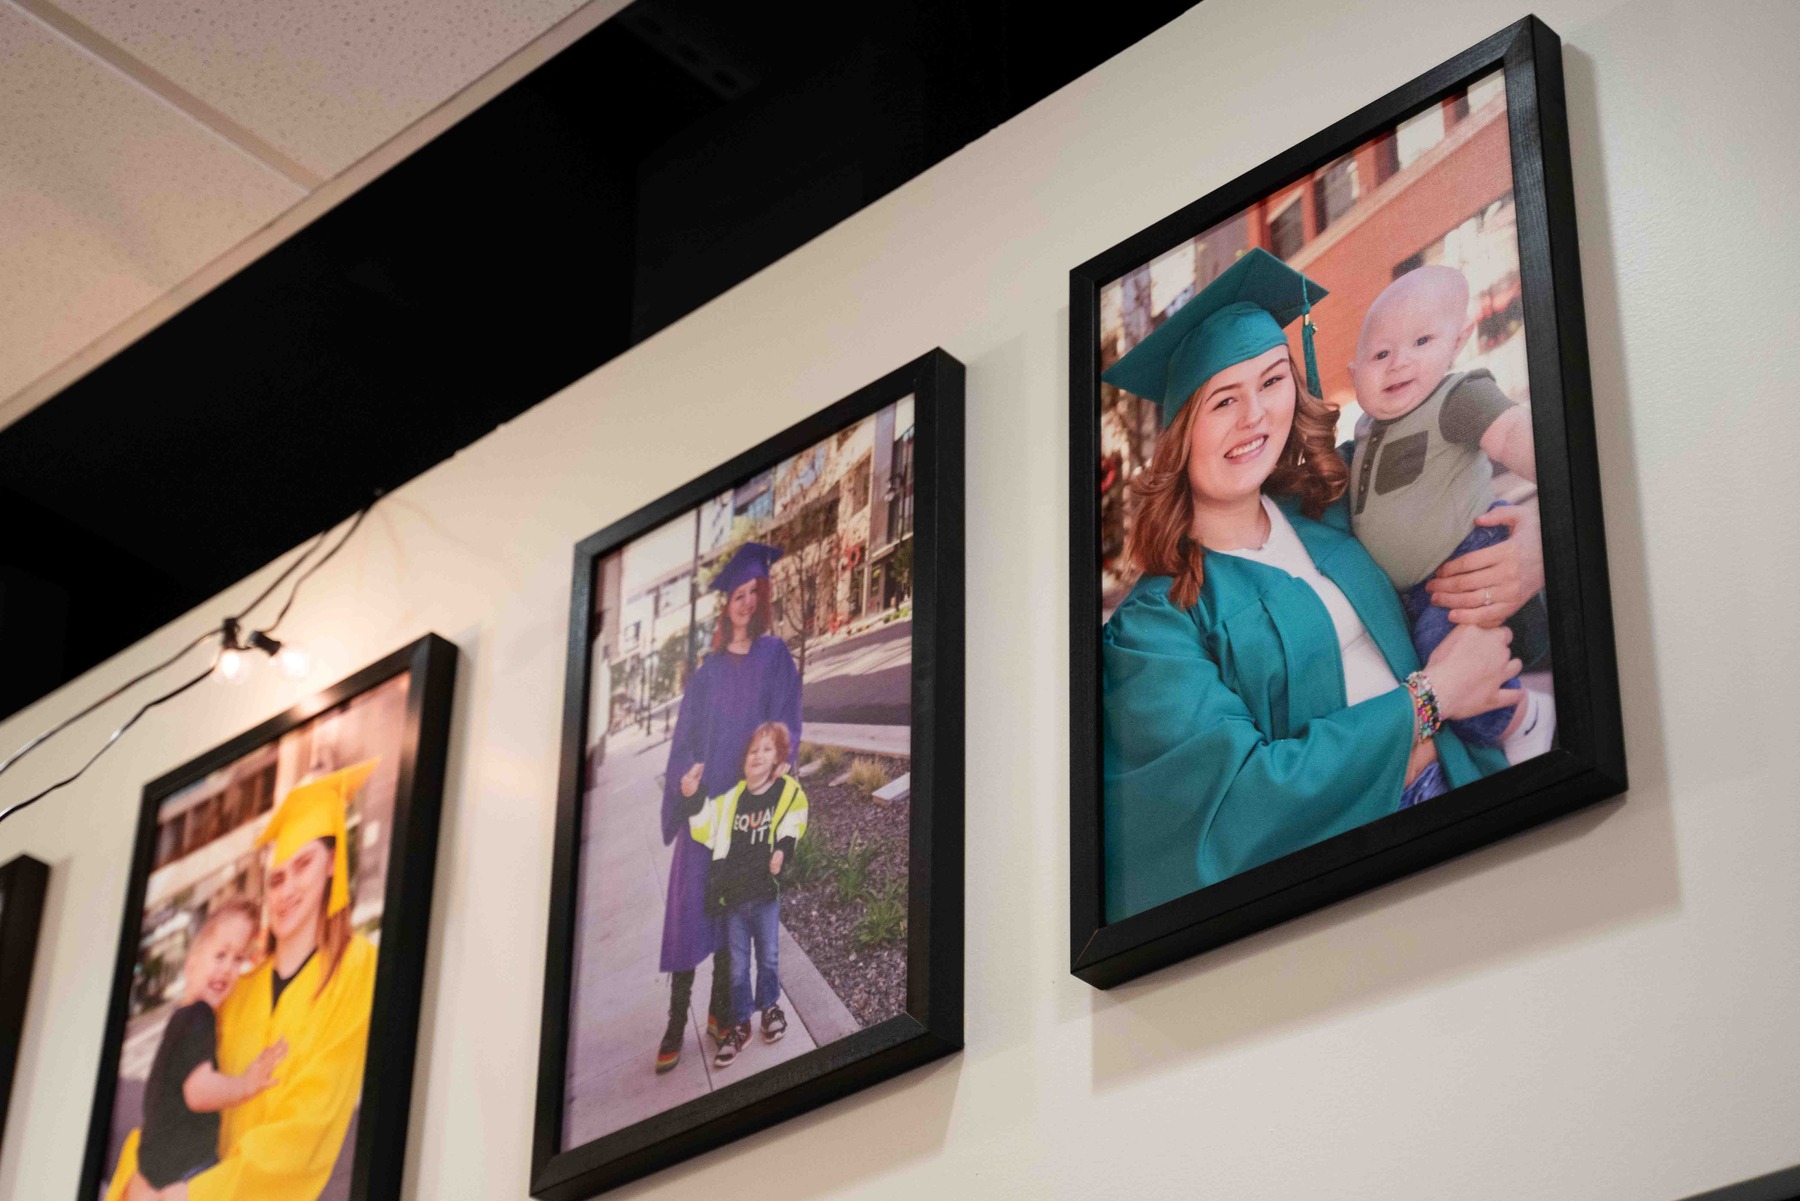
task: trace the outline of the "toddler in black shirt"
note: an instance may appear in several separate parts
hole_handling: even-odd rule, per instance
[[[241,973],[260,922],[258,911],[247,901],[235,900],[218,907],[203,920],[184,961],[182,1004],[170,1018],[154,1058],[146,1086],[139,1152],[139,1175],[156,1190],[190,1178],[217,1163],[221,1111],[256,1095],[274,1083],[272,1072],[286,1052],[285,1039],[264,1050],[240,1076],[226,1075],[218,1070],[216,1011]]]

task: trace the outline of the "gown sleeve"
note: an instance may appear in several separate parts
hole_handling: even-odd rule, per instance
[[[800,743],[802,738],[802,684],[793,656],[781,639],[771,636],[774,645],[769,673],[771,719],[783,722],[790,731],[790,750],[788,764],[790,768],[797,767]]]
[[[1397,689],[1307,722],[1286,739],[1267,738],[1204,649],[1196,616],[1173,606],[1164,595],[1148,590],[1127,600],[1103,630],[1104,830],[1108,921],[1128,916],[1390,813],[1399,802],[1412,740],[1412,707],[1405,689]]]
[[[366,1054],[376,957],[370,947],[353,943],[325,996],[310,1000],[314,1008],[307,1021],[321,1034],[302,1057],[292,1054],[276,1071],[283,1086],[280,1103],[241,1136],[226,1159],[189,1181],[189,1201],[312,1201],[327,1183],[340,1153],[350,1118],[360,1098]]]
[[[694,802],[681,794],[680,780],[693,765],[704,762],[707,731],[705,727],[710,704],[710,674],[703,661],[689,681],[680,703],[670,749],[664,784],[661,816],[663,841],[667,846],[686,832]]]
[[[122,1201],[132,1178],[138,1171],[138,1154],[141,1132],[140,1128],[134,1128],[129,1133],[121,1148],[120,1158],[105,1194],[104,1201]]]

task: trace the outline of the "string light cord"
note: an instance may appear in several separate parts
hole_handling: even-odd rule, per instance
[[[354,515],[346,529],[328,551],[294,579],[286,599],[270,625],[260,630],[252,630],[247,640],[240,637],[243,619],[261,605],[310,560],[328,538],[331,530],[322,531],[241,611],[193,639],[163,661],[139,673],[83,709],[32,738],[0,764],[0,776],[40,746],[130,690],[171,667],[202,644],[217,638],[219,643],[206,669],[139,707],[75,773],[0,811],[0,822],[76,781],[149,711],[189,691],[218,671],[225,652],[258,649],[273,656],[282,646],[267,635],[290,613],[301,586],[344,548],[382,494],[378,491],[372,501]]]
[[[312,575],[325,566],[344,546],[356,532],[373,507],[374,500],[369,505],[358,511],[338,540],[324,556],[314,563],[295,580],[286,600],[272,622],[260,631],[265,635],[271,634],[283,621],[291,609],[300,589]],[[379,501],[381,493],[377,492],[375,500]],[[321,533],[319,541],[323,541],[325,534]]]
[[[324,543],[330,533],[329,528],[317,534],[303,552],[298,556],[250,602],[238,613],[231,616],[228,620],[239,623],[266,600]]]
[[[197,636],[163,661],[141,672],[83,709],[32,738],[0,764],[0,776],[38,747],[137,686],[172,666],[202,644],[214,638],[228,639],[225,622]],[[262,603],[322,544],[329,531],[324,531],[317,535],[307,549],[291,563],[248,605],[229,621],[238,622]]]
[[[0,775],[4,773],[36,748],[138,685],[170,667],[206,641],[221,636],[222,627],[215,627],[198,636],[162,662],[140,673],[83,709],[32,738],[0,764]]]
[[[75,782],[149,711],[183,694],[212,675],[217,665],[217,658],[207,668],[173,689],[145,703],[125,722],[114,730],[98,750],[75,772],[35,794],[0,811],[0,823],[53,793]]]

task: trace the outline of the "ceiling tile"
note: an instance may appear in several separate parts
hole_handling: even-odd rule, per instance
[[[180,4],[142,0],[56,0],[62,10],[320,176],[330,178],[439,105],[578,8],[582,0],[298,0],[278,4],[220,0],[188,0]]]
[[[34,19],[0,0],[0,234],[0,397],[12,395],[302,198],[301,189]]]

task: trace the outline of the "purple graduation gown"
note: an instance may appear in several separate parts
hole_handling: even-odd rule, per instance
[[[662,972],[690,971],[716,951],[719,933],[716,922],[705,911],[705,886],[710,866],[710,851],[689,836],[685,810],[691,802],[681,794],[680,779],[696,762],[705,764],[698,798],[722,795],[742,779],[743,761],[752,732],[766,721],[781,721],[791,733],[790,765],[796,760],[801,736],[801,683],[792,655],[781,638],[763,634],[744,655],[713,651],[694,672],[682,699],[670,749],[662,807],[662,833],[665,844],[674,843],[661,948]]]

